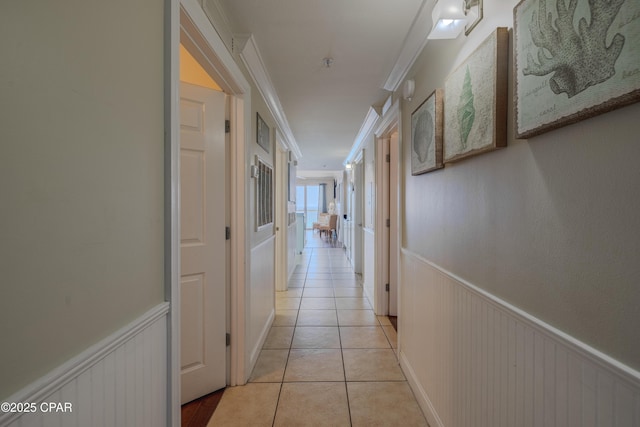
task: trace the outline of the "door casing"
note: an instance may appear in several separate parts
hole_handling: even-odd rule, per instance
[[[400,201],[402,197],[400,181],[402,172],[401,155],[402,138],[399,100],[396,101],[384,115],[375,130],[376,162],[376,201],[383,201],[385,197],[385,190],[388,203],[376,203],[376,230],[388,231],[388,233],[375,232],[375,277],[375,313],[381,315],[389,315],[389,293],[385,290],[386,282],[396,287],[394,292],[397,301],[401,288],[400,275],[397,268],[389,268],[393,262],[398,267],[401,244],[401,211]],[[397,167],[389,168],[385,175],[386,153],[390,154],[390,162],[395,163]],[[389,217],[393,226],[387,228],[386,222]],[[398,191],[389,191],[390,187],[395,187]],[[386,144],[389,148],[387,152],[383,150]],[[388,277],[391,272],[394,277]]]
[[[245,284],[248,273],[244,261],[247,257],[246,208],[249,204],[245,178],[247,151],[246,141],[251,132],[251,86],[215,30],[198,0],[165,0],[165,211],[165,298],[171,305],[167,327],[168,340],[167,389],[167,416],[171,425],[180,425],[180,224],[180,200],[179,43],[189,45],[197,60],[220,85],[229,98],[229,116],[231,124],[229,139],[230,152],[229,173],[231,239],[230,244],[230,282],[229,322],[231,334],[229,369],[229,385],[242,385],[247,381],[245,346]]]

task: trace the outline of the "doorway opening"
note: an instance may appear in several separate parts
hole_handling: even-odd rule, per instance
[[[228,375],[228,357],[226,344],[229,285],[228,274],[229,246],[223,232],[228,223],[228,141],[226,137],[225,126],[228,99],[220,87],[181,43],[180,48],[180,250],[181,263],[180,284],[180,305],[181,403],[189,402],[226,386]]]
[[[318,184],[309,184],[307,185],[296,185],[296,213],[303,214],[304,222],[304,230],[313,230],[313,223],[318,221],[320,191]]]

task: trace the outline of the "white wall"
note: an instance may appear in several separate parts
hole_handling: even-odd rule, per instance
[[[0,157],[0,192],[3,201],[0,210],[0,270],[2,274],[2,297],[0,301],[0,332],[4,343],[0,357],[0,398],[10,395],[138,317],[164,300],[163,207],[164,121],[163,2],[144,0],[134,5],[121,0],[99,3],[64,0],[53,2],[25,2],[12,0],[0,2],[0,124],[0,138],[3,148]]]
[[[472,329],[459,329],[459,321],[471,328],[445,300],[441,311],[428,311],[439,285],[454,293],[470,285],[511,306],[504,310],[511,316],[520,311],[539,320],[554,342],[565,334],[589,346],[588,354],[602,352],[610,367],[622,363],[630,373],[631,394],[636,396],[640,363],[640,341],[636,339],[640,315],[639,263],[640,231],[637,218],[640,205],[640,168],[635,164],[640,155],[636,123],[640,113],[640,105],[636,104],[526,140],[513,139],[513,81],[509,82],[508,148],[449,165],[440,171],[411,177],[408,138],[404,140],[403,236],[402,280],[399,343],[404,365],[413,373],[414,389],[422,389],[425,397],[447,393],[451,399],[466,388],[469,398],[478,398],[505,365],[488,372],[471,367],[467,377],[449,384],[430,381],[431,373],[447,370],[462,348],[468,349],[477,338]],[[443,87],[446,77],[498,26],[513,27],[512,9],[517,1],[485,0],[485,18],[469,37],[451,41],[430,41],[407,77],[416,80],[416,92],[412,101],[402,103],[403,135],[410,135],[410,114],[434,89]],[[467,421],[447,419],[447,405],[460,402],[434,403],[432,410],[450,421],[444,425],[473,425],[471,407],[454,406]],[[427,357],[443,331],[449,331],[451,340],[462,346],[440,346],[437,357]],[[509,329],[481,324],[490,340],[511,333]],[[490,397],[503,407],[510,407],[510,388]],[[553,366],[544,362],[547,368],[536,371],[544,378],[554,378]],[[547,394],[548,403],[560,407],[563,397]],[[447,272],[444,279],[423,273],[430,269]],[[606,418],[600,425],[613,425],[606,412],[598,413]],[[476,343],[493,349],[491,341]],[[582,409],[596,403],[585,400]],[[521,425],[502,422],[488,425]]]
[[[0,412],[0,426],[16,427],[47,426],[142,426],[155,427],[169,425],[167,406],[168,387],[167,364],[167,326],[169,303],[161,303],[118,331],[69,360],[25,389],[5,399],[7,401],[34,404],[30,411]],[[53,411],[49,403],[55,404]]]

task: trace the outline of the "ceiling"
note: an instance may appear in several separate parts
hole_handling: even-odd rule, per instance
[[[298,166],[298,170],[341,170],[371,105],[382,105],[390,93],[382,88],[393,69],[411,27],[425,0],[215,0],[220,11],[224,14],[232,32],[253,35],[296,142],[302,153]],[[332,58],[330,66],[325,63],[324,58]]]

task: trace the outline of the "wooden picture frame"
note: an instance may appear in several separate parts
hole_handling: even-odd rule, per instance
[[[452,163],[473,156],[506,147],[507,143],[507,102],[508,80],[508,29],[500,27],[496,29],[447,79],[445,83],[444,112],[444,163]]]
[[[437,89],[411,114],[411,172],[414,176],[440,169],[444,167],[443,160],[443,89]]]
[[[635,102],[640,100],[640,21],[640,2],[633,0],[612,0],[594,4],[592,9],[589,0],[577,0],[573,3],[562,0],[522,0],[514,9],[514,33],[515,129],[517,138],[529,138]]]
[[[270,148],[270,130],[265,121],[261,117],[259,113],[256,113],[257,117],[256,134],[256,138],[257,144],[261,147],[269,154]]]

